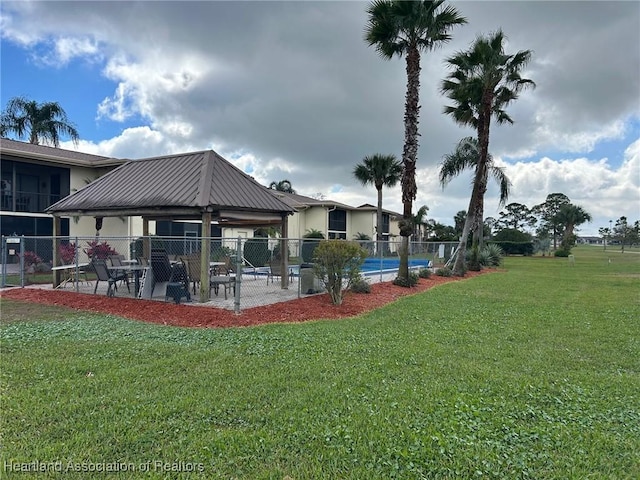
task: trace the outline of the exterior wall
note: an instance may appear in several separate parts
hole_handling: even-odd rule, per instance
[[[389,224],[389,235],[391,238],[396,237],[400,235],[399,220],[396,218],[391,218]]]
[[[350,228],[348,231],[348,239],[353,239],[359,232],[368,235],[371,239],[375,239],[376,212],[366,211],[350,211],[351,217]]]
[[[123,237],[133,235],[142,235],[142,220],[140,219],[140,227],[139,231],[132,231],[130,227],[130,221],[125,217],[124,221],[116,217],[104,218],[100,235],[108,237]],[[70,167],[70,187],[72,193],[82,188],[88,184],[85,180],[93,180],[109,170],[80,167]],[[79,217],[77,223],[74,218],[70,220],[70,236],[91,236],[95,235],[95,221],[94,217]]]
[[[287,238],[300,238],[304,235],[305,231],[306,219],[306,210],[304,210],[295,213],[288,218],[288,227],[286,235]]]
[[[305,211],[305,220],[304,231],[300,233],[303,234],[299,236],[301,237],[309,231],[307,230],[316,229],[322,232],[327,237],[328,219],[327,211],[326,207],[311,207]]]
[[[328,234],[328,207],[312,207],[300,211],[289,217],[289,222],[287,238],[302,238],[308,230],[315,229],[320,230],[327,238]],[[364,211],[352,210],[347,210],[347,239],[352,240],[359,232],[367,234],[373,239],[375,238],[376,212],[368,210]],[[399,235],[399,231],[398,220],[393,217],[390,219],[389,232],[391,240]]]
[[[222,230],[222,236],[226,239],[237,239],[238,237],[245,238],[253,238],[253,227],[232,227],[234,228],[227,227]]]

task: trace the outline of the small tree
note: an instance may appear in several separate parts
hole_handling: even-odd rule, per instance
[[[366,250],[360,247],[358,243],[341,240],[327,240],[321,242],[316,248],[314,253],[314,273],[324,284],[329,294],[334,305],[341,305],[343,300],[343,289],[349,289],[360,277],[360,269],[367,255]]]

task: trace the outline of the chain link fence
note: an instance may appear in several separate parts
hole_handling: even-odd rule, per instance
[[[281,302],[325,291],[323,283],[315,277],[313,268],[314,252],[321,239],[238,238],[164,237],[56,237],[49,237],[14,236],[2,238],[0,287],[37,285],[47,288],[58,288],[84,293],[180,302],[189,301],[194,305],[213,306],[238,311],[256,306]],[[362,275],[369,283],[391,281],[396,277],[399,264],[400,241],[356,241],[369,253],[361,269]],[[437,268],[444,265],[454,253],[458,242],[409,242],[409,267],[415,270],[426,267]],[[202,267],[207,268],[207,284],[201,285]],[[203,248],[209,250],[209,259],[202,259]],[[104,264],[108,272],[95,266]],[[118,279],[113,281],[104,275]]]

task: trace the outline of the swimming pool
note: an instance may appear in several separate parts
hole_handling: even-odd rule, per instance
[[[398,270],[400,261],[399,258],[377,258],[369,257],[365,259],[361,269],[362,274],[366,276],[388,273],[392,273]],[[411,259],[409,262],[409,268],[413,269],[428,268],[432,263],[426,259]],[[269,267],[257,267],[255,270],[247,268],[246,273],[262,275],[267,275],[269,271]],[[291,265],[289,268],[291,273],[295,276],[299,276],[300,265]]]
[[[370,257],[365,259],[365,261],[360,270],[365,274],[378,273],[380,272],[395,271],[399,270],[400,258],[372,258]],[[413,269],[426,268],[430,267],[430,262],[426,259],[409,259],[409,268]]]

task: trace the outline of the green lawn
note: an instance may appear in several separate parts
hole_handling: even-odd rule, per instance
[[[612,252],[595,247],[575,248],[575,266],[565,258],[506,258],[504,272],[448,284],[354,319],[224,330],[181,329],[133,322],[123,319],[1,300],[1,478],[62,478],[70,478],[409,479],[431,478],[640,479],[640,254]],[[37,460],[47,473],[10,473],[11,469]],[[87,470],[116,468],[127,471],[99,475]]]

